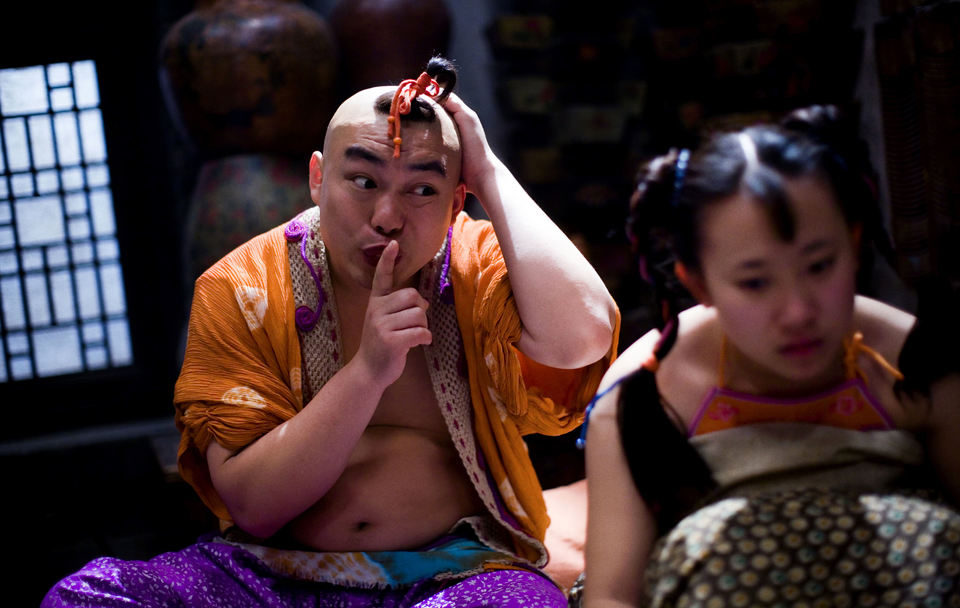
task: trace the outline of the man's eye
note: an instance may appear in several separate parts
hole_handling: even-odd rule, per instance
[[[356,176],[350,179],[355,185],[362,189],[372,189],[376,187],[376,183],[371,179],[365,176]]]
[[[437,192],[432,186],[428,185],[419,185],[412,190],[413,194],[420,196],[431,196],[436,194]]]

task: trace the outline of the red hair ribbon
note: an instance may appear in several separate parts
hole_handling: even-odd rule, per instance
[[[399,84],[393,97],[388,118],[388,136],[392,136],[395,147],[393,157],[398,158],[400,154],[400,146],[402,142],[400,135],[400,115],[409,113],[411,109],[413,100],[420,95],[426,95],[435,99],[440,93],[440,86],[427,72],[423,72],[416,80],[408,79],[403,81]]]

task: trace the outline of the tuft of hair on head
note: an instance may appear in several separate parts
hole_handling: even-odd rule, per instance
[[[436,55],[428,61],[427,69],[415,79],[408,79],[401,81],[393,93],[382,95],[375,101],[375,111],[387,113],[388,133],[394,144],[393,158],[399,158],[402,144],[401,130],[403,122],[433,122],[437,116],[433,105],[425,101],[422,97],[432,98],[438,103],[443,103],[449,95],[456,80],[456,72],[451,61]]]
[[[443,103],[453,90],[457,80],[457,71],[453,62],[441,56],[434,56],[428,62],[425,71],[441,88],[441,92],[433,99],[439,103]],[[417,97],[412,101],[410,112],[402,115],[401,119],[405,122],[432,122],[436,116],[433,106]],[[394,93],[388,92],[379,96],[375,101],[375,110],[381,114],[390,114]]]
[[[442,89],[439,95],[434,99],[439,103],[443,103],[453,90],[457,81],[457,71],[454,63],[450,60],[438,55],[431,58],[428,62],[425,71],[432,78],[440,85]]]

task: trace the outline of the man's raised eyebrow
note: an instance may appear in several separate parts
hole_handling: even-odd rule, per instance
[[[438,160],[431,161],[420,163],[412,163],[408,165],[409,169],[420,171],[429,171],[438,173],[442,177],[446,177],[446,170],[445,163]]]
[[[364,160],[379,165],[385,165],[385,160],[363,147],[358,145],[351,145],[345,149],[344,156],[349,159],[353,159]]]
[[[344,156],[349,159],[363,160],[378,165],[385,165],[387,161],[367,149],[359,145],[351,145],[346,148],[344,152]],[[446,169],[445,164],[439,160],[433,160],[425,162],[408,164],[408,168],[412,170],[434,172],[446,178]]]

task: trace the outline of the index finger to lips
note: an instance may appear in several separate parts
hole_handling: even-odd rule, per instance
[[[380,296],[389,294],[393,291],[394,283],[394,275],[395,263],[399,248],[397,241],[391,241],[382,252],[374,272],[371,289],[371,295]]]

